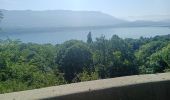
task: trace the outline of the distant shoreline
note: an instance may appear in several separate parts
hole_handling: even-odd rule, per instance
[[[7,33],[9,34],[13,32],[15,33],[17,32],[21,33],[22,32],[26,33],[30,33],[34,32],[32,33],[38,32],[36,33],[43,32],[54,32],[59,31],[57,32],[62,31],[71,31],[76,30],[74,31],[85,30],[90,30],[88,31],[92,30],[101,29],[105,29],[120,28],[138,28],[142,27],[140,28],[151,27],[161,27],[170,28],[170,26],[87,26],[83,27],[79,26],[81,27],[45,27],[47,28],[43,27],[39,27],[25,28],[21,27],[13,28],[1,28],[2,30],[1,29],[0,33]]]

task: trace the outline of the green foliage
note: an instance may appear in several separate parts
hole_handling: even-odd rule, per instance
[[[2,11],[0,11],[0,22],[3,17]]]
[[[0,42],[0,88],[0,93],[6,92],[17,91],[28,89],[32,89],[37,88],[49,86],[53,85],[57,85],[66,83],[64,77],[58,72],[59,73],[54,72],[53,68],[56,66],[54,62],[55,48],[53,45],[47,45],[29,44],[31,43],[25,44],[19,41],[5,40]]]
[[[167,63],[164,62],[160,53],[164,47],[166,47],[169,43],[167,40],[166,42],[167,38],[165,38],[165,40],[161,38],[160,40],[158,39],[155,40],[154,38],[152,41],[141,46],[139,50],[135,53],[137,60],[139,68],[140,73],[145,74],[145,73],[149,73],[164,72],[166,66],[169,66],[165,64]],[[163,56],[166,53],[162,53]]]
[[[88,36],[87,43],[82,41],[74,40],[67,41],[62,44],[53,45],[49,44],[22,43],[21,41],[8,39],[6,40],[0,40],[0,93],[2,93],[32,89],[44,87],[48,86],[59,85],[73,82],[77,82],[94,80],[121,76],[137,74],[157,73],[162,72],[170,71],[170,35],[162,36],[157,36],[153,38],[145,38],[141,37],[140,39],[122,39],[115,35],[112,36],[111,39],[106,39],[103,35],[95,40],[97,41],[92,41],[91,34],[90,32]]]
[[[89,34],[87,36],[87,43],[90,44],[93,42],[91,32],[89,32]]]
[[[99,38],[98,37],[95,43],[94,41],[94,47],[95,49],[93,54],[94,63],[96,68],[99,73],[100,78],[114,77],[118,76],[127,75],[136,74],[137,72],[137,68],[135,67],[135,63],[133,63],[135,58],[133,51],[130,45],[125,42],[126,41],[122,39],[115,35],[114,34],[110,40],[105,39],[104,35]]]
[[[93,59],[95,64],[99,63],[105,65],[107,64],[108,60],[107,58],[109,58],[109,52],[108,51],[109,47],[108,49],[109,44],[108,46],[109,43],[107,39],[105,39],[105,36],[101,36],[100,38],[96,38],[96,40],[93,44],[93,47],[91,48],[94,48],[94,57],[93,55],[94,58]]]
[[[90,66],[90,64],[92,61],[91,57],[92,55],[89,49],[86,45],[86,44],[80,41],[78,41],[70,45],[68,45],[69,41],[68,41],[62,45],[61,46],[61,47],[58,52],[56,59],[56,61],[58,65],[59,70],[63,73],[64,73],[64,75],[65,79],[69,82],[73,81],[72,80],[75,76],[77,74],[81,72],[82,72],[83,68],[86,68]],[[69,42],[73,42],[75,41],[71,41]]]
[[[152,71],[149,73],[155,73],[169,71],[170,67],[170,44],[166,46],[157,52],[152,54],[149,58],[149,60],[145,63],[150,67],[146,68],[145,69],[145,70],[149,69]]]
[[[95,80],[99,79],[99,76],[97,72],[89,72],[85,70],[83,72],[78,74],[76,79],[74,80],[75,82],[82,81],[80,82],[87,81]]]

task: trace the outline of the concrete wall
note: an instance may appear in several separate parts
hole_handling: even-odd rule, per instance
[[[56,86],[39,89],[25,91],[10,93],[4,94],[0,94],[0,100],[30,100],[34,99],[45,100],[170,100],[170,73],[164,73],[160,74],[140,75],[122,77],[109,79],[100,80],[85,82],[70,84],[66,85]]]

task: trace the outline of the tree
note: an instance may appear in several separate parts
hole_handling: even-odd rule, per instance
[[[170,71],[170,35],[161,36],[157,36],[153,38],[127,39],[120,38],[116,35],[112,35],[111,39],[106,39],[104,35],[96,39],[93,43],[89,44],[82,41],[74,40],[67,41],[62,44],[53,45],[49,44],[22,43],[21,41],[8,39],[6,40],[0,40],[0,93],[25,90],[39,88],[48,86],[57,85],[74,82],[87,81],[99,79],[116,77],[121,76],[136,74],[155,73]]]
[[[100,36],[102,37],[96,39],[96,40],[93,44],[93,49],[94,47],[93,54],[93,59],[95,67],[100,77],[100,78],[113,77],[119,76],[128,75],[136,74],[137,72],[137,68],[134,63],[134,59],[135,59],[132,48],[122,39],[117,36],[118,35],[113,35],[111,39],[109,40],[105,39],[105,37],[104,36]]]
[[[93,42],[91,32],[89,32],[87,36],[87,43],[90,44]]]
[[[26,44],[19,41],[13,41],[9,39],[7,40],[2,40],[0,43],[0,93],[7,92],[18,91],[43,87],[49,86],[62,84],[66,83],[62,74],[58,72],[53,70],[54,66],[54,61],[55,47],[52,45],[45,45],[47,44],[42,45],[29,43]]]
[[[109,77],[114,77],[128,75],[136,74],[137,72],[137,67],[135,65],[134,60],[135,58],[133,52],[132,47],[128,45],[124,39],[122,39],[116,35],[113,35],[109,43],[110,44],[109,47],[110,60],[109,69]]]
[[[89,72],[85,70],[81,73],[79,74],[78,75],[78,80],[82,82],[83,81],[88,81],[95,80],[99,79],[99,76],[97,72]]]
[[[2,11],[0,11],[0,22],[3,17]]]
[[[155,66],[159,65],[157,63],[153,62],[147,62],[150,61],[150,57],[154,54],[155,54],[160,50],[167,45],[167,42],[157,41],[152,41],[150,42],[145,44],[141,46],[137,52],[136,51],[135,55],[137,59],[137,61],[139,68],[140,73],[154,73],[153,68],[153,66]],[[150,66],[151,64],[152,66]]]
[[[168,45],[166,46],[160,50],[155,53],[154,53],[151,55],[146,63],[146,65],[149,67],[146,67],[142,70],[145,70],[146,73],[158,73],[168,71],[170,70],[170,51],[169,53],[170,49],[170,45]]]
[[[109,53],[108,51],[109,47],[108,49],[109,43],[109,42],[105,37],[103,34],[100,38],[96,38],[96,40],[93,44],[94,51],[92,52],[94,52],[93,55],[94,64],[100,64],[105,65],[108,63]]]
[[[84,68],[88,68],[90,66],[92,59],[91,60],[92,56],[92,55],[89,49],[86,45],[86,44],[80,41],[69,41],[65,43],[61,46],[61,47],[57,54],[56,61],[56,62],[58,65],[59,71],[60,71],[65,74],[64,75],[65,79],[69,82],[73,82],[72,81],[76,76],[78,74],[82,72]],[[68,45],[69,44],[71,45]]]
[[[3,15],[1,10],[0,13],[0,23],[3,18]],[[1,27],[0,29],[1,31]]]

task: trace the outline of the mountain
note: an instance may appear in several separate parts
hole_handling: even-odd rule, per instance
[[[140,20],[136,20],[138,21],[134,21],[122,23],[116,26],[119,27],[170,27],[170,20],[155,21],[150,21]]]
[[[40,11],[22,10],[2,10],[2,12],[4,16],[4,18],[1,23],[1,27],[4,28],[43,28],[62,27],[80,27],[99,26],[110,26],[126,22],[126,21],[119,19],[107,14],[101,12],[93,11],[78,11],[60,10],[54,10]]]
[[[155,26],[170,26],[170,20],[156,21],[158,22],[152,21],[128,21],[116,18],[112,16],[101,12],[95,11],[80,11],[60,10],[51,10],[41,11],[21,10],[1,10],[3,14],[3,18],[4,17],[0,24],[0,26],[3,30],[3,32],[12,33],[41,32],[51,32],[63,30],[68,29],[82,29],[87,28],[89,31],[89,29],[100,28],[121,27],[136,27]]]

